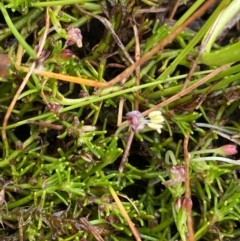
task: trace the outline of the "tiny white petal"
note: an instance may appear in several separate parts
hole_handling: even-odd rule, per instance
[[[159,117],[155,117],[150,119],[151,124],[152,123],[157,123],[155,124],[159,123],[159,124],[164,122],[164,118],[160,116]]]
[[[158,133],[161,133],[161,129],[163,128],[163,125],[155,123],[147,123],[148,127],[150,127],[150,128],[158,131]]]
[[[155,124],[159,123],[163,123],[164,121],[164,119],[161,112],[159,111],[155,111],[151,112],[148,116],[150,118],[150,122],[153,123],[157,123]]]
[[[82,41],[83,40],[79,39],[76,41],[78,48],[80,48],[84,45],[82,45]]]
[[[149,116],[148,114],[149,118],[154,118],[154,116],[162,116],[162,113],[159,111],[154,111],[150,113],[149,112]]]
[[[161,133],[161,130],[163,127],[162,123],[164,122],[164,119],[162,115],[161,111],[154,111],[152,112],[148,115],[148,117],[149,119],[147,124],[150,128],[155,130],[159,132],[157,133]]]

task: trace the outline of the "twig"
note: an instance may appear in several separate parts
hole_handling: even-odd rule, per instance
[[[189,137],[189,133],[187,133],[186,138],[185,136],[183,146],[184,150],[184,154],[185,170],[185,197],[184,202],[186,210],[187,218],[188,236],[188,241],[193,241],[195,240],[191,214],[192,206],[191,194],[190,183],[190,175],[189,171],[190,159],[190,155],[188,151],[188,145]]]
[[[134,132],[131,128],[130,133],[128,139],[127,144],[124,150],[123,157],[122,155],[121,163],[120,163],[118,171],[121,172],[123,171],[125,163],[126,163],[126,160],[129,154],[129,149],[130,151],[132,141],[134,136]]]
[[[81,219],[80,217],[80,221],[87,229],[95,238],[97,241],[104,241],[104,240],[100,235],[94,226],[90,224],[88,220],[86,218],[82,217]]]
[[[109,185],[108,187],[111,194],[117,205],[123,216],[127,222],[136,240],[137,241],[141,241],[141,238],[135,226],[131,220],[122,203],[118,197],[116,193],[112,187],[112,186]]]
[[[181,0],[175,0],[174,6],[173,6],[169,12],[169,16],[168,17],[169,19],[173,19],[174,16],[179,5],[180,1]]]
[[[125,99],[124,98],[120,98],[119,104],[118,107],[118,113],[117,126],[119,126],[122,122],[122,117],[123,109],[125,101]]]
[[[138,9],[134,12],[134,16],[139,15],[137,14],[148,13],[156,13],[165,12],[169,10],[169,8],[167,7],[165,8],[149,8],[151,9],[147,8]]]
[[[175,29],[175,31],[170,33],[168,36],[161,41],[153,48],[147,53],[144,55],[137,61],[120,74],[107,83],[107,87],[111,86],[117,83],[123,79],[128,78],[137,67],[141,65],[147,61],[155,54],[169,43],[191,23],[197,18],[201,16],[216,0],[209,0],[204,3],[195,13],[193,13],[191,17],[185,21],[182,25]],[[104,85],[103,88],[105,87]]]
[[[193,63],[188,75],[187,76],[182,89],[183,91],[186,88],[194,72],[201,57],[201,56],[203,53],[212,34],[216,25],[217,25],[220,18],[220,17],[219,15],[217,19],[214,23],[214,24],[211,29],[208,33],[206,37],[206,39],[204,39],[204,41],[201,46],[197,56]]]
[[[27,123],[31,125],[35,125],[43,127],[48,129],[59,130],[63,130],[64,127],[63,126],[50,123],[39,121],[38,122],[36,121],[29,120]]]
[[[125,149],[122,157],[121,162],[119,166],[119,172],[123,172],[126,161],[127,163],[127,158],[129,154],[129,150],[130,150],[134,135],[134,131],[132,130],[131,130],[129,135]],[[135,60],[138,61],[140,57],[140,47],[139,38],[138,34],[137,27],[134,23],[133,26],[133,27],[135,39]],[[139,86],[140,82],[140,66],[138,66],[135,71],[135,85],[138,86]],[[139,103],[137,98],[135,96],[134,101],[134,109],[137,110],[139,109]],[[137,92],[138,94],[138,91]]]
[[[75,4],[75,7],[82,13],[86,15],[91,17],[96,18],[104,24],[105,26],[111,33],[116,42],[123,52],[125,56],[132,65],[134,62],[131,57],[127,51],[125,47],[118,36],[117,35],[112,27],[111,23],[105,18],[95,14],[93,14],[87,11],[82,8],[81,8],[79,4]]]
[[[23,220],[21,216],[19,217],[18,218],[18,222],[19,236],[19,241],[23,241],[24,239],[23,224]]]
[[[235,144],[240,145],[240,140],[238,139],[239,137],[239,135],[235,136],[226,134],[220,131],[214,130],[213,131],[213,132],[232,142],[237,143]]]
[[[137,62],[140,58],[140,47],[139,36],[136,24],[133,24],[134,35],[135,39],[135,61]],[[135,71],[135,85],[138,86],[140,85],[140,66],[138,66]],[[139,109],[139,103],[137,98],[135,98],[134,101],[134,109],[137,110]],[[137,91],[137,95],[139,92],[140,91]]]
[[[150,113],[155,110],[157,110],[171,103],[176,100],[193,91],[193,90],[207,82],[208,80],[215,76],[219,73],[228,68],[232,65],[228,64],[223,66],[222,66],[212,72],[194,84],[190,86],[184,90],[178,93],[164,101],[157,105],[153,107],[142,113],[143,116],[147,116]]]

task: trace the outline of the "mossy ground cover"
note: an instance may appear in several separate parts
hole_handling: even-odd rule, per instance
[[[240,5],[237,0],[207,1],[202,0],[190,1],[143,0],[139,1],[85,0],[52,1],[2,0],[0,4],[0,118],[1,122],[0,161],[0,240],[9,241],[72,240],[147,241],[204,240],[209,241],[218,240],[231,241],[240,239],[240,204],[239,157],[237,153],[240,127],[239,120],[240,58],[239,33]]]

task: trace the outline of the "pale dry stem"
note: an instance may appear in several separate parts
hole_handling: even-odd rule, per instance
[[[186,136],[184,139],[183,147],[184,151],[184,155],[185,171],[185,205],[187,217],[187,222],[188,232],[187,237],[188,235],[188,241],[195,241],[194,234],[192,219],[191,213],[192,207],[191,195],[190,180],[190,174],[189,170],[190,162],[190,155],[188,151],[189,134],[188,132]]]
[[[193,63],[188,75],[187,76],[184,83],[182,90],[184,90],[187,86],[195,71],[195,69],[196,69],[200,59],[206,47],[209,40],[213,33],[214,29],[218,23],[218,22],[220,18],[220,15],[214,23],[213,26],[206,36],[206,37],[201,45],[200,50],[199,49],[198,54],[196,58]]]
[[[173,19],[174,16],[179,6],[180,2],[180,0],[175,0],[175,3],[174,3],[172,8],[171,9],[169,13],[169,17],[167,18],[172,19]]]
[[[110,186],[108,187],[110,192],[118,207],[121,212],[122,215],[127,222],[129,226],[129,227],[132,232],[134,236],[136,241],[141,241],[141,238],[138,232],[138,231],[135,226],[131,220],[122,203],[118,197],[116,193],[112,187]]]
[[[129,63],[133,64],[134,62],[133,60],[127,51],[125,47],[118,36],[117,35],[112,27],[111,23],[105,18],[95,14],[93,14],[83,9],[79,4],[75,4],[75,7],[82,13],[86,15],[91,17],[96,18],[101,22],[103,23],[106,28],[110,31],[113,37],[120,48],[123,52],[125,56],[129,62]]]
[[[91,225],[91,223],[84,217],[83,217],[79,219],[81,223],[85,226],[90,233],[94,236],[97,241],[104,241],[104,240],[93,225]]]
[[[129,155],[129,151],[131,147],[132,142],[134,137],[134,132],[132,129],[129,134],[126,146],[122,157],[121,162],[119,166],[119,172],[123,172],[125,163],[127,162],[127,159]],[[135,61],[138,61],[140,58],[140,45],[138,32],[136,24],[134,22],[133,27],[135,39]],[[140,85],[140,66],[138,66],[135,71],[135,85],[138,86]],[[139,108],[139,102],[137,98],[135,98],[134,101],[134,110],[138,110]],[[138,95],[138,90],[137,93]]]

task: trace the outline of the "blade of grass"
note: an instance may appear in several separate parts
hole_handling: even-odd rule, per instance
[[[136,228],[131,220],[122,203],[118,197],[115,191],[112,187],[111,185],[108,185],[109,192],[110,192],[118,207],[122,214],[122,215],[127,222],[136,240],[137,241],[141,241],[141,238]],[[104,177],[103,171],[102,173],[101,171],[101,176]]]

